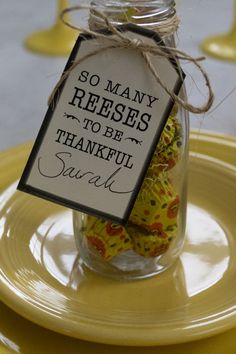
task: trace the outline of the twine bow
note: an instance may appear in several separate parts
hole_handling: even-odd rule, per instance
[[[74,68],[81,63],[91,57],[108,50],[118,48],[130,48],[139,51],[145,62],[148,68],[153,75],[158,84],[162,87],[171,98],[175,102],[188,111],[197,114],[205,113],[210,109],[213,103],[214,96],[208,75],[199,63],[206,58],[203,57],[194,58],[186,53],[173,47],[168,47],[154,44],[146,43],[137,38],[133,39],[128,38],[113,25],[105,14],[90,6],[82,5],[68,8],[62,11],[61,18],[64,24],[83,33],[98,39],[105,39],[111,43],[105,47],[101,47],[73,62],[73,63],[68,70],[64,72],[62,76],[58,82],[49,98],[49,104],[52,102],[57,91],[60,86],[66,79]],[[178,64],[179,61],[191,62],[196,66],[203,76],[208,92],[207,102],[200,106],[195,106],[188,102],[187,100],[183,99],[170,90],[162,80],[156,69],[152,64],[150,55],[163,57],[169,59],[174,58]],[[91,8],[94,14],[104,21],[104,26],[113,36],[98,32],[88,29],[76,27],[65,20],[65,15],[70,12]]]

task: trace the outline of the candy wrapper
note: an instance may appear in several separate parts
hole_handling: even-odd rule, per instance
[[[174,186],[168,173],[176,164],[180,155],[181,149],[181,130],[176,116],[177,110],[174,108],[166,123],[145,178],[129,218],[128,225],[124,226],[94,217],[89,215],[85,235],[89,246],[96,250],[104,260],[109,261],[114,257],[126,251],[131,250],[144,257],[156,257],[166,252],[172,240],[176,237],[178,230],[178,213],[180,201],[179,195],[175,191]]]

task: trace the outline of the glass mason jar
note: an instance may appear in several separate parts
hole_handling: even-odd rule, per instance
[[[161,272],[171,266],[179,255],[182,249],[185,234],[186,212],[187,165],[188,153],[188,113],[180,107],[176,103],[166,123],[131,213],[127,224],[123,226],[110,221],[75,211],[73,213],[73,219],[75,239],[81,261],[90,269],[103,275],[119,279],[135,279],[149,277]],[[115,0],[96,0],[91,4],[105,14],[113,24],[121,24],[127,22],[131,22],[161,33],[161,28],[173,20],[175,13],[175,3],[171,0],[129,1]],[[90,18],[90,27],[93,31],[102,27],[101,19],[96,17],[91,9]],[[163,40],[168,47],[175,47],[174,32],[164,33]],[[179,95],[185,96],[183,87]]]

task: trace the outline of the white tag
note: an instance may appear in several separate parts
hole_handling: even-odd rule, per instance
[[[156,81],[138,50],[122,48],[107,49],[91,56],[77,65],[71,72],[60,88],[49,108],[18,187],[19,189],[84,212],[110,219],[121,223],[127,220],[158,141],[173,104],[169,96]],[[166,58],[150,56],[152,63],[167,86],[178,94],[183,81],[175,65]],[[107,39],[100,40],[87,36],[79,36],[65,70],[69,68],[74,61],[101,48],[111,45],[111,41]],[[153,45],[155,41],[160,43],[160,39],[157,34],[133,25],[127,25],[120,27],[129,38],[137,38]]]

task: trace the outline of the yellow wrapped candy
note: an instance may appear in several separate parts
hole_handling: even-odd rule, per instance
[[[95,248],[104,259],[108,261],[119,253],[132,249],[132,242],[125,228],[121,225],[116,224],[100,219],[93,217],[89,217],[86,233],[86,237],[88,244]]]
[[[130,217],[130,221],[134,224],[141,226],[148,230],[154,230],[156,223],[162,224],[164,229],[171,226],[176,224],[176,220],[178,212],[179,204],[179,198],[176,194],[174,190],[172,185],[167,178],[166,179],[163,174],[159,177],[152,181],[146,178],[141,188],[131,213]]]
[[[163,253],[167,250],[172,239],[176,236],[177,230],[177,219],[179,203],[179,199],[168,180],[163,177],[158,179],[153,184],[146,179],[140,191],[131,214],[129,221],[126,227],[93,217],[89,216],[86,228],[86,237],[89,244],[98,251],[102,258],[108,261],[117,255],[125,251],[132,250],[145,257],[154,257]]]
[[[175,166],[179,158],[181,150],[182,140],[181,133],[181,129],[177,119],[174,115],[170,115],[167,121],[154,154],[147,172],[147,175],[152,176],[158,176],[160,172],[169,170]]]
[[[177,162],[181,151],[181,129],[176,117],[177,109],[175,106],[167,121],[143,183],[136,200],[127,225],[126,227],[103,220],[95,217],[89,216],[87,222],[85,235],[89,245],[97,250],[104,260],[108,261],[117,255],[125,251],[132,250],[144,257],[155,257],[163,253],[167,250],[172,239],[176,236],[178,229],[177,219],[179,206],[179,197],[174,190],[171,180],[167,176],[167,171],[171,169]]]
[[[167,233],[165,233],[163,229],[161,224],[156,225],[156,229],[159,227],[158,231],[156,230],[155,233],[149,232],[141,227],[136,225],[132,225],[128,226],[128,230],[132,239],[133,243],[133,250],[140,255],[146,257],[155,257],[160,255],[168,249],[171,239],[169,239]]]

